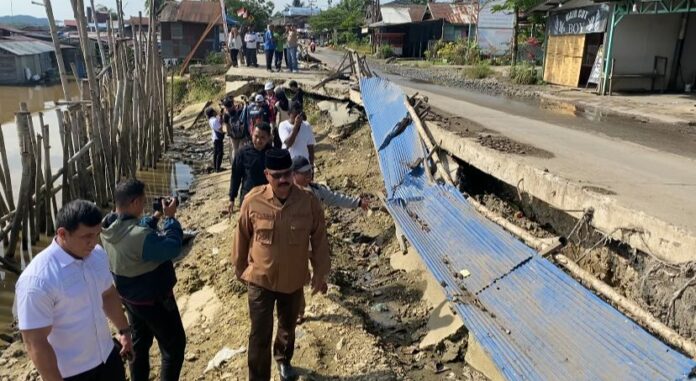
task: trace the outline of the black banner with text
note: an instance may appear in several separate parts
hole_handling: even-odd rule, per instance
[[[551,13],[548,24],[550,35],[572,35],[594,33],[603,33],[606,29],[607,24],[610,13],[608,4],[602,4],[600,5],[566,10]]]

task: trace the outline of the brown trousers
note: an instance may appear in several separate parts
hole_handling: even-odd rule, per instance
[[[273,346],[273,358],[280,363],[290,363],[293,357],[294,349],[296,321],[299,311],[303,292],[302,288],[290,294],[275,292],[254,285],[248,284],[248,299],[251,324],[248,353],[249,381],[267,381],[271,379],[271,343],[273,331],[273,310],[277,307],[278,328]]]

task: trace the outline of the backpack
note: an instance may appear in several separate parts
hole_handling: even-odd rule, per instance
[[[242,111],[236,111],[232,114],[229,114],[229,118],[227,122],[228,126],[227,134],[230,138],[235,139],[243,139],[245,136],[245,129],[243,124],[240,118]]]

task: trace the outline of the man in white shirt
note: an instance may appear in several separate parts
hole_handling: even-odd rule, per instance
[[[76,200],[62,207],[56,218],[57,232],[52,244],[35,257],[19,278],[16,287],[16,309],[19,328],[28,353],[39,373],[44,381],[125,381],[125,371],[120,357],[132,357],[132,343],[129,324],[123,312],[120,298],[113,284],[107,254],[98,244],[101,227],[102,212],[92,203],[84,200]],[[118,331],[119,348],[114,345],[107,317]]]
[[[288,120],[284,121],[278,127],[280,139],[283,144],[283,148],[288,149],[292,158],[300,156],[308,158],[311,164],[314,165],[314,147],[316,142],[311,125],[304,120],[304,114],[300,105],[294,102],[290,107]]]
[[[248,67],[258,67],[257,58],[257,36],[253,29],[249,28],[244,36],[245,48],[246,63]]]

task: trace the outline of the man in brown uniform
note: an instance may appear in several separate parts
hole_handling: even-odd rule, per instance
[[[294,380],[298,376],[290,364],[293,354],[296,322],[303,294],[303,286],[311,278],[307,262],[311,262],[313,272],[311,283],[313,293],[325,293],[327,289],[326,278],[330,268],[329,249],[323,212],[318,200],[312,193],[294,185],[292,177],[292,161],[288,150],[273,149],[266,151],[264,172],[269,184],[256,187],[249,192],[242,203],[232,255],[237,277],[247,283],[251,326],[248,354],[249,381],[268,381],[271,377],[271,343],[273,328],[273,310],[277,308],[278,328],[273,348],[273,356],[278,363],[281,380]],[[310,256],[307,249],[310,243],[313,249]]]

